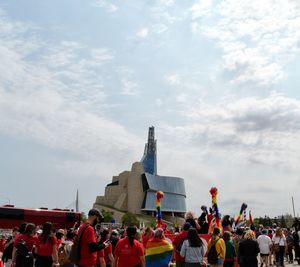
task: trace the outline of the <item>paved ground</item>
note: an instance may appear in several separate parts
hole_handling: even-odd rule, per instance
[[[294,266],[297,267],[295,266],[300,267],[300,264],[299,266],[297,262],[295,262],[292,264],[293,263],[288,263],[286,260],[284,263],[284,266],[289,266],[290,267]],[[260,266],[260,262],[259,260],[259,265],[257,266]],[[275,265],[271,265],[274,267],[275,267]]]

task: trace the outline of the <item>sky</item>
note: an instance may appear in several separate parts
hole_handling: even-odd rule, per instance
[[[98,195],[103,195],[106,184],[110,183],[113,176],[131,168],[131,163],[141,160],[149,126],[155,126],[158,150],[158,174],[183,177],[186,185],[188,209],[200,215],[200,205],[211,205],[209,190],[213,185],[218,188],[218,203],[221,214],[237,214],[242,203],[246,202],[254,217],[267,215],[276,216],[292,212],[291,197],[294,195],[296,214],[300,213],[300,163],[300,93],[299,89],[300,65],[300,2],[296,0],[193,0],[189,1],[163,0],[130,0],[126,1],[90,0],[43,0],[11,1],[0,0],[0,204],[12,203],[19,207],[69,207],[74,201],[78,188],[82,210],[91,207]]]

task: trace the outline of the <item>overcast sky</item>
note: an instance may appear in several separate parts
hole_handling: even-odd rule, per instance
[[[300,213],[300,94],[299,87],[300,67],[300,0],[198,0],[194,1],[164,0],[130,0],[126,1],[90,0],[0,0],[0,205],[9,202],[22,207],[67,207],[74,201],[78,187],[83,210],[91,207],[97,195],[102,195],[106,184],[111,182],[111,177],[131,168],[131,163],[141,160],[149,126],[154,125],[158,142],[158,174],[184,177],[186,185],[188,208],[199,214],[201,204],[211,205],[210,186],[219,188],[218,202],[221,213],[237,214],[242,202],[246,202],[254,217],[267,214],[273,216],[292,212],[291,195],[295,198],[296,213]]]

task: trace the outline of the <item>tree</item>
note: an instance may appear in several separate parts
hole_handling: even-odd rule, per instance
[[[156,228],[156,221],[153,217],[152,220],[151,218],[149,223],[150,227],[154,228],[155,226]]]
[[[137,227],[139,226],[139,222],[135,214],[134,214],[130,212],[126,212],[122,217],[122,223],[126,226],[137,226]]]
[[[276,224],[276,226],[279,226],[280,223],[277,217],[274,217],[273,222],[273,224]]]
[[[280,222],[279,223],[281,228],[287,228],[287,226],[286,221],[284,216],[282,215],[280,219]]]
[[[272,226],[272,221],[268,215],[266,218],[266,222],[264,226]]]
[[[102,208],[101,212],[104,218],[104,222],[107,223],[113,222],[111,221],[114,219],[113,215],[114,213],[110,211],[107,211],[103,209]]]

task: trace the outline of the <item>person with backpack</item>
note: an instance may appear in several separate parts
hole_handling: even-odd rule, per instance
[[[102,243],[98,243],[95,229],[96,225],[103,221],[103,216],[98,209],[91,209],[88,214],[88,218],[86,222],[81,225],[78,231],[78,235],[77,239],[75,239],[73,247],[70,254],[78,267],[91,267],[96,266],[97,260],[97,252],[109,246],[109,240]],[[75,252],[76,256],[75,254],[71,252]],[[73,258],[76,257],[76,259]]]
[[[255,234],[252,230],[248,230],[245,234],[243,239],[239,244],[238,255],[239,253],[239,261],[240,267],[256,267],[258,266],[258,262],[257,258],[259,251],[260,253],[259,245],[255,238]]]
[[[53,226],[51,222],[47,222],[43,224],[42,231],[41,235],[38,238],[36,246],[36,258],[35,267],[52,267],[53,261],[57,267],[59,265],[58,260],[57,244],[57,240],[54,234],[54,231]]]
[[[208,245],[208,250],[207,259],[210,266],[215,267],[222,267],[224,262],[226,250],[226,246],[224,241],[220,236],[221,232],[220,228],[216,227],[213,230],[213,234],[211,239],[209,240]]]
[[[21,233],[17,235],[14,241],[14,245],[12,259],[12,266],[15,267],[33,267],[33,248],[37,242],[37,236],[35,236],[35,225],[30,223],[29,222],[26,226],[24,233]]]
[[[13,251],[14,243],[15,238],[18,233],[18,229],[19,228],[15,227],[12,232],[12,236],[8,238],[7,242],[6,243],[4,248],[3,257],[4,267],[10,267],[12,262],[12,255]]]
[[[74,264],[70,261],[69,257],[73,243],[74,243],[74,239],[76,235],[76,234],[73,229],[69,229],[66,234],[66,238],[65,239],[60,245],[58,248],[58,259],[60,266],[65,267],[74,267]]]
[[[202,266],[203,258],[205,252],[204,251],[204,246],[202,241],[198,234],[197,230],[194,228],[190,228],[188,231],[187,238],[183,243],[181,249],[180,255],[185,258],[185,267],[194,267],[198,266],[198,267]]]

